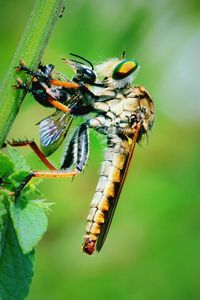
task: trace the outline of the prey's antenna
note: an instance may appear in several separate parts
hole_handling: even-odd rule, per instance
[[[60,59],[64,61],[64,62],[69,61],[74,62],[78,64],[84,65],[84,63],[80,61],[74,59],[68,58],[70,59],[62,58]]]
[[[84,63],[74,59],[69,58],[69,60],[78,64],[84,65]]]
[[[71,53],[69,54],[75,57],[79,58],[86,62],[91,66],[92,70],[94,69],[93,64],[88,60],[79,55]]]

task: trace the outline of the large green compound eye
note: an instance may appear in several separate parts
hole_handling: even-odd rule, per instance
[[[138,63],[134,60],[126,60],[126,59],[117,64],[113,71],[112,78],[116,80],[124,79],[125,78],[134,72],[138,67]]]

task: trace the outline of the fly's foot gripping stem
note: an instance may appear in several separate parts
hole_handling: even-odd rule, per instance
[[[27,185],[34,175],[34,174],[32,171],[31,173],[27,175],[23,181],[21,183],[14,193],[14,203],[16,203],[19,196],[22,191],[26,185]]]
[[[75,169],[76,170],[69,172],[64,170],[60,170],[42,171],[31,171],[25,178],[18,187],[15,192],[11,193],[11,195],[14,195],[14,202],[16,203],[19,196],[22,191],[29,182],[33,177],[42,178],[63,178],[74,177],[80,173],[79,171]]]

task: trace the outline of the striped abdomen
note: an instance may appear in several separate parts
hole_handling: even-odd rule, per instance
[[[124,147],[107,148],[105,155],[105,159],[102,165],[99,181],[92,201],[90,205],[90,210],[87,218],[86,233],[84,236],[83,251],[89,254],[93,254],[94,250],[100,251],[106,237],[115,209],[123,183],[124,175],[126,168],[128,158],[129,150],[130,145],[126,142],[122,142]]]

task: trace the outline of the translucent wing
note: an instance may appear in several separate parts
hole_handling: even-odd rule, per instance
[[[61,111],[57,111],[45,119],[44,119],[38,123],[40,127],[40,140],[41,148],[46,157],[52,154],[60,145],[64,139],[68,131],[73,120],[73,116],[72,115],[68,113],[64,113]]]
[[[124,167],[122,171],[122,174],[120,183],[115,186],[115,195],[114,197],[110,203],[109,209],[106,215],[105,216],[105,221],[102,225],[100,233],[97,240],[96,251],[100,251],[104,243],[108,233],[112,220],[118,201],[121,192],[125,181],[128,170],[134,151],[136,143],[138,139],[139,132],[141,127],[138,123],[131,146],[129,154],[125,162]]]

